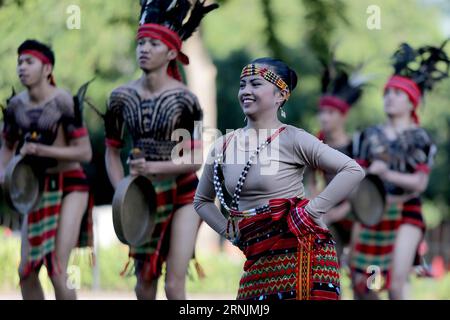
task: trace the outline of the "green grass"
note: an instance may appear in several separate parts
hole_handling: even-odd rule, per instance
[[[19,279],[18,275],[17,270],[20,260],[20,246],[19,241],[15,238],[2,236],[3,232],[3,228],[0,227],[0,290],[10,290],[18,288]]]
[[[440,279],[430,278],[420,278],[412,275],[409,287],[410,287],[409,299],[416,300],[450,300],[450,273],[447,273],[444,277]],[[346,272],[341,272],[341,281],[342,299],[347,300],[352,300],[353,298],[351,291],[351,281]],[[388,299],[388,295],[386,291],[382,291],[379,295],[381,299]]]
[[[243,261],[223,254],[212,255],[199,252],[196,257],[207,277],[199,279],[192,262],[189,268],[187,283],[187,290],[191,293],[227,293],[236,292],[242,268]],[[121,276],[120,274],[128,260],[128,247],[120,244],[99,250],[95,259],[98,270],[100,290],[113,291],[128,291],[133,290],[135,283],[135,276]],[[0,227],[0,291],[6,291],[17,290],[19,280],[17,269],[20,259],[20,240],[16,237],[8,237],[2,236],[3,232]],[[71,270],[75,270],[80,273],[81,289],[92,290],[95,271],[90,262],[90,251],[77,249],[73,252],[69,266],[75,266],[79,269],[69,269],[69,276]],[[51,290],[51,285],[44,267],[39,274],[45,291]],[[159,288],[163,287],[163,281],[159,281]]]
[[[222,253],[211,254],[206,252],[197,252],[197,258],[205,272],[206,278],[198,279],[195,269],[191,264],[187,282],[187,289],[188,293],[196,294],[200,293],[209,294],[230,294],[234,296],[238,288],[238,284],[242,271],[243,261],[242,257],[235,257]],[[101,250],[96,258],[100,277],[100,290],[109,291],[125,291],[132,292],[135,284],[135,276],[122,277],[120,274],[128,258],[128,248],[123,245],[115,245]],[[15,237],[4,237],[0,227],[0,291],[12,291],[19,290],[18,283],[17,267],[19,263],[20,253],[20,246],[19,239]],[[412,277],[411,286],[412,299],[429,299],[450,300],[450,273],[441,279],[428,279]],[[90,266],[89,253],[85,250],[76,250],[71,259],[71,264],[79,267],[82,290],[89,290],[93,289],[94,269]],[[350,280],[343,271],[341,282],[343,299],[351,299]],[[45,292],[51,292],[52,288],[44,267],[39,275]],[[159,289],[163,291],[163,281],[159,281]],[[384,292],[381,298],[388,298]]]

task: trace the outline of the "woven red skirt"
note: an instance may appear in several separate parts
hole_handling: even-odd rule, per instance
[[[156,218],[157,222],[149,243],[139,247],[130,247],[129,257],[134,260],[134,273],[143,279],[148,281],[159,278],[162,272],[162,268],[170,249],[170,228],[173,216],[176,210],[185,205],[192,203],[198,183],[198,179],[195,173],[179,175],[176,179],[169,179],[161,181],[153,182],[154,187],[157,195],[157,216]],[[130,262],[129,260],[121,274],[124,275],[130,272]]]
[[[237,299],[268,300],[283,300],[287,299],[310,300],[338,300],[340,295],[340,282],[339,267],[334,240],[328,231],[317,226],[303,209],[309,201],[296,198],[289,199],[276,199],[269,202],[269,211],[249,218],[245,218],[239,222],[240,237],[239,246],[243,251],[246,257],[243,274],[240,281]]]
[[[64,197],[71,192],[89,192],[90,188],[85,173],[80,169],[51,174],[46,174],[44,182],[44,188],[41,199],[35,210],[27,215],[27,229],[28,233],[27,238],[29,249],[27,257],[27,261],[23,270],[19,270],[19,275],[21,279],[26,278],[33,271],[38,271],[44,263],[50,277],[62,273],[56,254],[56,238],[61,207]],[[88,202],[88,206],[83,216],[81,224],[79,227],[79,235],[77,247],[93,247],[93,228],[92,209],[94,204],[92,195],[90,193]]]

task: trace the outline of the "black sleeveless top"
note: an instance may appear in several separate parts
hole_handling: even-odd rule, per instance
[[[35,131],[37,138],[37,142],[48,145],[52,145],[56,138],[59,125],[62,125],[65,135],[67,139],[78,138],[88,134],[86,128],[79,124],[79,119],[75,119],[73,99],[69,94],[60,92],[54,97],[40,106],[34,107],[29,107],[17,96],[12,97],[9,101],[7,107],[4,111],[4,119],[3,134],[5,142],[12,147],[18,140],[21,145]]]
[[[125,128],[131,136],[133,147],[141,149],[148,161],[163,161],[170,160],[172,150],[181,140],[172,138],[172,133],[178,129],[185,129],[193,138],[195,121],[201,121],[203,115],[196,96],[188,90],[180,88],[168,90],[151,99],[142,99],[135,88],[128,87],[119,87],[111,93],[105,118],[106,144],[113,147],[122,148],[124,144]]]
[[[376,159],[382,160],[388,163],[389,169],[403,173],[414,173],[418,171],[423,171],[427,173],[431,170],[437,150],[437,148],[427,131],[422,128],[416,128],[405,130],[394,140],[389,140],[383,131],[381,125],[377,125],[368,128],[361,132],[355,142],[355,159],[363,166],[367,167]],[[385,182],[387,192],[394,195],[401,195],[407,193],[407,191],[395,185]]]

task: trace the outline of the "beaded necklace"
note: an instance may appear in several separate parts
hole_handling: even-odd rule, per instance
[[[230,239],[229,229],[231,221],[233,229],[233,234],[236,235],[235,219],[240,218],[247,218],[271,210],[268,204],[257,207],[249,210],[239,211],[239,202],[241,191],[249,170],[254,161],[261,151],[267,147],[280,133],[286,129],[286,125],[279,128],[276,132],[266,139],[250,156],[239,178],[233,194],[230,206],[226,204],[223,189],[224,179],[223,177],[222,168],[225,158],[225,152],[229,143],[234,136],[234,134],[229,137],[224,143],[222,153],[218,155],[214,162],[214,187],[218,198],[222,205],[230,214],[227,227],[226,237]]]

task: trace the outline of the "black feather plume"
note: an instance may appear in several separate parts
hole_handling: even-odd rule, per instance
[[[190,9],[191,5],[188,0],[174,0],[170,7],[168,7],[166,14],[166,26],[175,31],[182,29],[182,24],[188,13]]]
[[[417,52],[410,46],[406,43],[402,43],[399,48],[394,54],[392,58],[393,62],[393,66],[395,71],[395,74],[404,76],[409,77],[414,71],[408,66],[415,61],[417,56]]]
[[[140,20],[139,24],[151,23],[155,23],[160,24],[160,22],[162,18],[162,11],[161,9],[163,0],[141,0],[141,9]]]
[[[16,92],[13,86],[12,88],[12,92],[9,98],[6,99],[6,103],[8,106],[12,98],[16,95]],[[5,114],[6,108],[1,102],[0,105],[0,110],[2,111],[3,115],[3,119],[5,119]]]
[[[86,97],[85,101],[90,108],[101,118],[104,119],[106,113],[104,114],[87,98]],[[108,108],[108,106],[105,107]]]
[[[179,33],[182,40],[186,40],[193,34],[200,24],[201,20],[210,12],[218,8],[220,6],[217,4],[213,4],[206,6],[204,5],[205,1],[197,0],[194,5],[189,19],[182,27]]]
[[[426,46],[421,47],[415,50],[407,44],[403,43],[393,56],[393,65],[395,74],[398,75],[407,77],[414,81],[419,87],[423,94],[426,90],[432,90],[435,83],[449,76],[450,66],[450,60],[443,49],[449,40],[447,38],[440,47]]]
[[[341,61],[335,60],[333,55],[332,55],[329,62],[322,60],[323,70],[321,82],[322,95],[329,95],[337,97],[345,101],[350,105],[354,104],[359,99],[362,94],[363,87],[367,84],[368,77],[363,77],[359,75],[359,72],[362,68],[363,64],[357,68]]]
[[[8,106],[8,104],[9,104],[11,100],[16,94],[16,92],[14,86],[12,86],[11,89],[11,94],[9,98],[8,97],[6,101]]]
[[[418,82],[423,91],[426,90],[432,90],[435,83],[449,76],[450,61],[443,49],[448,41],[448,38],[439,48],[435,47],[428,46],[424,47],[418,49],[418,53],[421,59],[420,63],[420,67],[415,78]]]
[[[83,123],[83,119],[82,118],[84,103],[85,97],[89,84],[95,80],[95,78],[91,80],[82,85],[79,89],[77,93],[73,98],[74,104],[74,122],[75,126],[80,127],[82,127]]]
[[[140,25],[150,23],[162,25],[176,32],[183,41],[189,38],[197,28],[204,16],[214,9],[218,8],[218,4],[213,4],[206,6],[204,5],[205,1],[195,0],[193,7],[190,0],[141,0]],[[184,22],[189,12],[191,12],[189,18],[185,24]]]

